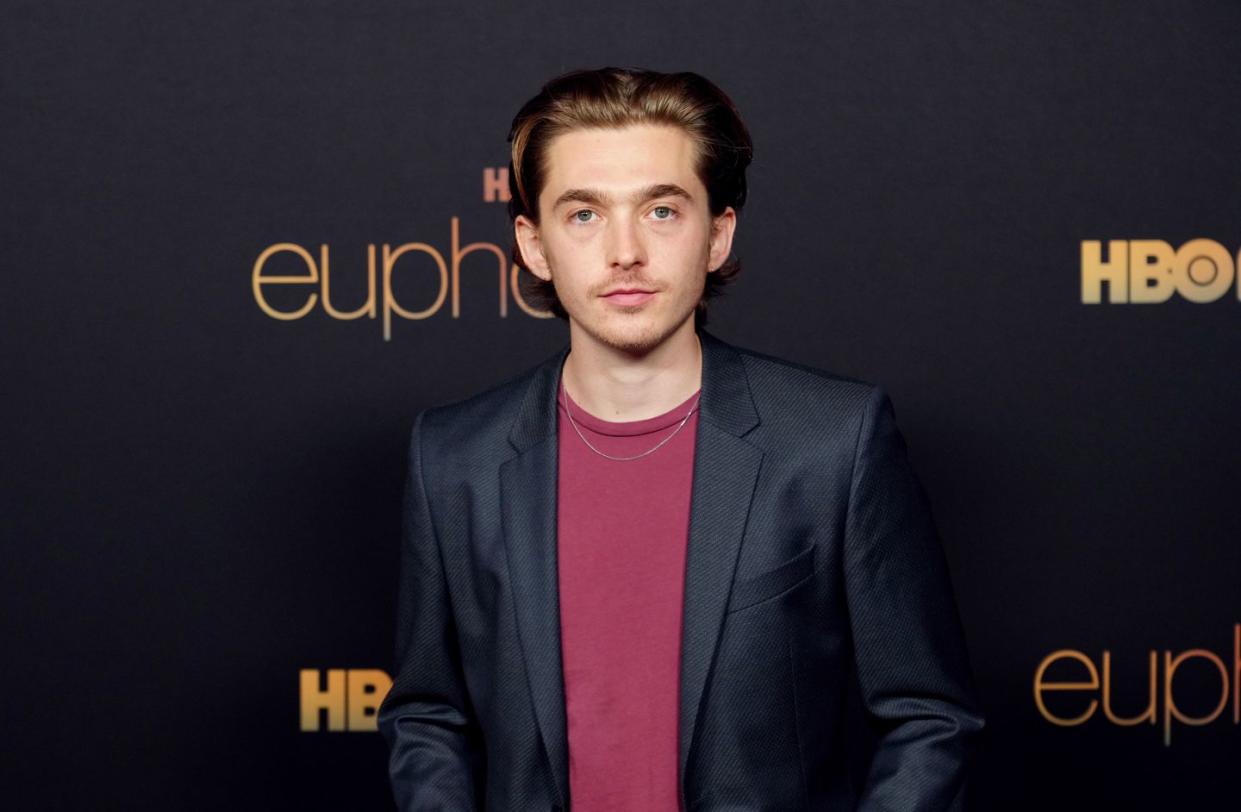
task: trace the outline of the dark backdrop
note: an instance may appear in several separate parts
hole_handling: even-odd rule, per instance
[[[1233,634],[1240,617],[1241,308],[1235,283],[1217,302],[1082,303],[1082,241],[1213,239],[1235,257],[1241,242],[1241,9],[1235,2],[922,2],[525,4],[6,2],[0,20],[3,317],[3,745],[0,788],[8,808],[387,808],[386,749],[377,732],[301,731],[298,680],[301,669],[392,669],[400,490],[407,434],[417,409],[469,395],[540,361],[568,339],[565,325],[498,298],[498,260],[485,247],[462,258],[458,292],[422,320],[332,319],[319,300],[302,319],[269,317],[251,289],[255,260],[272,245],[329,246],[333,305],[347,311],[365,302],[368,246],[426,243],[451,261],[452,240],[509,245],[503,202],[485,200],[486,170],[506,167],[510,116],[552,74],[610,63],[702,72],[730,92],[751,127],[757,150],[735,248],[747,268],[727,297],[714,303],[709,327],[726,340],[887,387],[941,530],[990,727],[973,786],[974,808],[1187,808],[1224,797],[1241,754]],[[1035,706],[1034,672],[1045,656],[1066,649],[1112,659],[1114,712],[1134,716],[1145,706],[1150,651],[1158,652],[1158,724],[1118,726],[1098,712],[1081,726],[1056,726]],[[1227,707],[1209,725],[1172,724],[1165,744],[1164,656],[1209,649],[1228,670]],[[436,263],[426,251],[405,254],[392,271],[392,293],[408,311],[432,307],[441,291]],[[1178,670],[1173,700],[1185,715],[1207,716],[1222,695],[1218,669],[1200,655]],[[315,287],[268,284],[262,290],[273,310],[295,311]],[[262,270],[269,276],[308,274],[297,254],[279,251]],[[1090,694],[1048,699],[1062,717],[1083,712]],[[1047,677],[1082,680],[1084,665],[1062,659]]]

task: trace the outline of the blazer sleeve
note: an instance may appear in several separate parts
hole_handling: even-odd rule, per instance
[[[442,557],[432,518],[423,466],[421,430],[425,410],[417,415],[411,434],[404,494],[399,580],[396,653],[397,668],[392,685],[377,714],[377,724],[390,748],[389,769],[392,791],[399,810],[475,810],[482,770],[477,762],[481,748],[465,682]]]
[[[869,396],[857,441],[844,544],[844,579],[862,701],[879,739],[858,808],[862,810],[945,810],[961,808],[966,766],[985,720],[975,699],[965,642],[947,568],[927,498],[912,469],[888,394],[876,385]]]

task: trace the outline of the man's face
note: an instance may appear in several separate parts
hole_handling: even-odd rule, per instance
[[[518,242],[531,271],[553,283],[570,320],[572,341],[590,340],[627,353],[646,354],[681,329],[692,331],[693,312],[703,293],[707,273],[716,270],[728,257],[736,217],[731,207],[714,220],[710,214],[706,189],[695,173],[696,145],[681,128],[659,125],[636,125],[618,129],[581,129],[557,136],[548,145],[546,181],[537,202],[541,224],[536,228],[528,218],[519,217],[515,225]],[[625,290],[643,291],[631,294],[615,293]]]

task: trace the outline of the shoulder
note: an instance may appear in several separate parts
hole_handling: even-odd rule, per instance
[[[748,440],[778,455],[828,457],[837,459],[843,464],[852,460],[860,439],[873,428],[879,414],[891,406],[887,393],[879,384],[823,368],[764,353],[747,347],[729,345],[738,355],[744,368],[755,409],[759,417],[759,425],[747,436]]]
[[[817,417],[837,420],[861,417],[870,402],[883,392],[878,384],[819,367],[764,353],[750,348],[733,345],[743,363],[756,407],[763,419],[785,415],[798,415],[805,419]]]
[[[415,430],[419,433],[425,456],[432,453],[437,461],[477,459],[479,455],[497,454],[508,455],[512,452],[508,437],[533,379],[559,357],[559,353],[477,393],[464,398],[427,407],[418,413],[414,421]]]

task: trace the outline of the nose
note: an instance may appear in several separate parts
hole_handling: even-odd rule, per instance
[[[627,269],[638,264],[645,264],[646,260],[645,247],[639,225],[630,217],[615,217],[608,232],[608,259],[611,266],[622,269]]]

